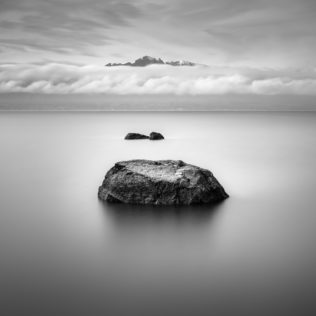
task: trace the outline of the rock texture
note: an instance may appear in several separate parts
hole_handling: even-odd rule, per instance
[[[152,140],[160,140],[164,139],[164,136],[162,134],[155,132],[151,132],[149,136],[149,139]]]
[[[112,202],[135,204],[174,205],[185,205],[217,202],[226,199],[228,196],[224,189],[210,171],[180,161],[168,160],[155,161],[145,160],[131,160],[116,163],[107,173],[103,182],[99,189],[98,195],[100,199]]]
[[[126,140],[131,140],[144,139],[148,139],[149,137],[145,135],[137,133],[128,133],[125,137]]]

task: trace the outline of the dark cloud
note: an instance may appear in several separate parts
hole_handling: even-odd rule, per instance
[[[25,1],[21,0],[1,0],[0,3],[0,12],[12,11],[17,10],[23,8]]]

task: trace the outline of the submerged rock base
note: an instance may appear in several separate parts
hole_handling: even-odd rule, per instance
[[[99,189],[98,195],[100,199],[110,202],[136,204],[167,205],[185,205],[207,203],[214,203],[226,199],[228,196],[224,189],[210,171],[193,165],[187,164],[180,160],[163,160],[159,161],[141,160],[131,160],[116,163],[107,173],[103,182]]]

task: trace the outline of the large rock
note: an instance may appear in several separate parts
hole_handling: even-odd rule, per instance
[[[103,182],[99,189],[98,195],[100,199],[113,202],[136,204],[173,205],[186,205],[198,203],[211,203],[220,201],[226,199],[228,196],[224,189],[210,171],[180,161],[168,160],[155,161],[145,160],[131,160],[116,163],[107,173]]]
[[[157,132],[151,132],[149,136],[149,139],[152,140],[160,140],[164,139],[163,135]]]
[[[129,133],[125,136],[125,140],[130,140],[145,139],[149,139],[149,137],[145,135],[137,133]]]

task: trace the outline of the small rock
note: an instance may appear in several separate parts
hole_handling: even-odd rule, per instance
[[[136,204],[169,205],[184,205],[208,203],[214,203],[226,199],[228,196],[224,189],[210,171],[181,161],[169,160],[154,161],[148,160],[131,160],[116,163],[107,173],[103,182],[99,189],[98,195],[100,199],[110,202]]]
[[[151,140],[160,140],[164,139],[164,136],[162,134],[155,132],[151,132],[149,138]]]
[[[125,136],[125,140],[130,140],[145,139],[149,139],[149,137],[145,135],[137,133],[129,133]]]

